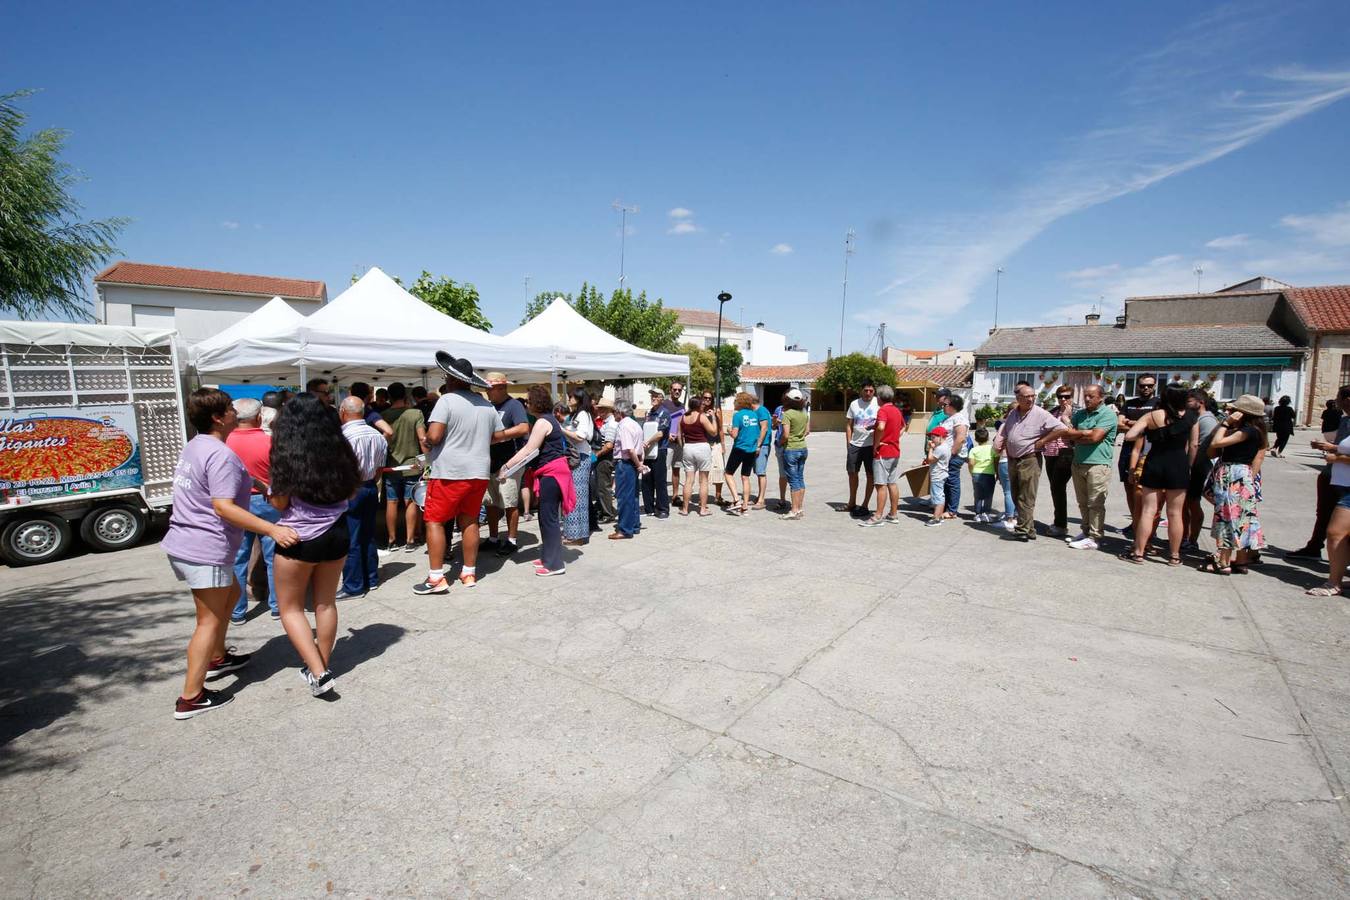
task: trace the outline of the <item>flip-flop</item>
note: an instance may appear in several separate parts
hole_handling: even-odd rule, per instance
[[[1324,584],[1317,587],[1311,588],[1305,591],[1305,595],[1312,596],[1325,597],[1340,596],[1342,593],[1342,588],[1328,584]]]

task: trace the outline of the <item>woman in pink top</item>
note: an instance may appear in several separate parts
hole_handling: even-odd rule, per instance
[[[250,655],[230,652],[224,644],[230,613],[238,593],[233,565],[245,529],[271,537],[279,547],[294,545],[299,538],[293,529],[266,521],[248,511],[252,480],[238,456],[225,445],[225,439],[234,430],[237,420],[230,396],[218,389],[200,388],[189,396],[186,416],[198,434],[187,443],[175,470],[172,509],[169,527],[161,545],[177,578],[191,588],[196,608],[196,627],[187,648],[187,669],[183,690],[175,705],[175,719],[187,719],[215,709],[234,699],[231,695],[205,689],[204,682],[244,667]]]
[[[350,544],[346,518],[348,502],[362,483],[358,462],[342,432],[337,412],[312,394],[301,394],[287,401],[275,423],[270,461],[270,503],[281,512],[280,524],[291,526],[301,539],[291,547],[277,549],[274,574],[282,626],[305,664],[300,673],[315,697],[325,693],[336,685],[329,666],[337,630],[336,592]],[[313,632],[305,613],[305,600],[312,587],[315,626]]]

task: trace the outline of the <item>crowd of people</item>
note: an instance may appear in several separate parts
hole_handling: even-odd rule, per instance
[[[579,387],[560,403],[544,385],[530,386],[522,403],[502,372],[479,376],[469,361],[441,355],[445,381],[437,393],[395,382],[377,391],[358,381],[336,405],[329,381],[314,378],[299,395],[279,392],[235,400],[216,388],[201,388],[188,398],[187,416],[194,430],[175,472],[172,516],[162,545],[174,574],[191,589],[198,614],[175,718],[191,718],[233,699],[205,685],[250,661],[225,643],[228,625],[246,622],[250,586],[288,636],[301,662],[300,675],[316,697],[332,690],[338,602],[378,587],[381,557],[425,551],[428,570],[412,591],[427,596],[477,586],[480,550],[508,559],[520,552],[520,523],[538,521],[537,577],[566,574],[565,548],[585,546],[597,531],[614,541],[634,540],[644,517],[736,515],[769,508],[769,461],[777,459],[779,509],[785,522],[804,518],[810,420],[801,390],[788,390],[772,412],[752,393],[737,393],[726,411],[707,390],[684,398],[684,383],[650,388],[650,405],[639,413],[610,386],[595,396]],[[1043,530],[1077,550],[1097,550],[1104,538],[1106,498],[1118,479],[1131,513],[1122,560],[1140,565],[1153,550],[1158,527],[1167,525],[1167,565],[1181,565],[1183,552],[1197,552],[1208,504],[1215,551],[1200,568],[1220,575],[1242,573],[1266,545],[1258,514],[1263,458],[1283,451],[1294,423],[1287,397],[1271,410],[1257,397],[1241,396],[1220,413],[1206,392],[1169,383],[1159,397],[1156,379],[1143,375],[1135,398],[1109,401],[1100,385],[1085,386],[1078,406],[1072,389],[1060,387],[1046,407],[1029,383],[1017,384],[1014,403],[1000,421],[972,426],[962,397],[944,389],[924,430],[925,524],[933,528],[962,515],[962,469],[970,469],[973,523],[1004,527],[1010,540],[1037,540],[1036,506],[1042,470],[1048,476],[1053,514]],[[900,522],[901,443],[910,423],[892,387],[865,384],[846,414],[847,509],[865,528]],[[1312,443],[1331,463],[1319,481],[1318,519],[1309,545],[1288,555],[1318,557],[1325,543],[1331,556],[1330,579],[1310,594],[1339,595],[1350,550],[1350,397],[1350,386],[1338,394],[1336,417],[1323,417],[1324,439]],[[1068,486],[1077,499],[1081,531],[1069,536]],[[457,572],[449,552],[454,532],[459,533]],[[992,508],[998,485],[1003,489],[1003,513]]]

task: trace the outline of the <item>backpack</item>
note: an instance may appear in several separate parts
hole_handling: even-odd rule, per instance
[[[579,468],[581,461],[581,452],[579,447],[570,439],[564,435],[563,440],[566,451],[566,456],[569,468],[573,470]],[[565,421],[568,428],[574,428],[575,424],[575,416],[568,416]]]

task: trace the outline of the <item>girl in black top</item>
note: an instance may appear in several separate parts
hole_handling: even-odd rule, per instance
[[[1120,557],[1139,565],[1156,531],[1160,510],[1165,502],[1168,518],[1169,567],[1181,565],[1180,547],[1184,536],[1183,522],[1186,493],[1189,486],[1191,467],[1196,457],[1198,444],[1198,414],[1188,408],[1188,392],[1180,383],[1172,383],[1165,388],[1161,404],[1138,419],[1125,435],[1126,447],[1146,433],[1151,446],[1138,482],[1142,489],[1133,547]],[[1131,460],[1130,477],[1134,482],[1135,462]]]
[[[1324,434],[1338,432],[1340,421],[1342,415],[1338,407],[1337,401],[1333,399],[1326,401],[1326,407],[1321,416],[1321,430]]]
[[[533,384],[528,391],[527,410],[536,418],[525,444],[502,467],[501,472],[517,467],[532,451],[538,450],[538,456],[531,463],[536,473],[552,462],[566,457],[567,451],[562,427],[554,414],[553,400],[547,387]],[[536,474],[538,489],[541,553],[540,562],[534,571],[537,576],[564,575],[565,565],[562,554],[561,519],[562,491],[555,478],[550,475],[540,476]]]
[[[1284,449],[1294,430],[1295,418],[1295,411],[1291,404],[1291,398],[1287,395],[1281,397],[1276,407],[1271,414],[1271,423],[1277,439],[1271,455],[1281,458],[1284,454]]]

